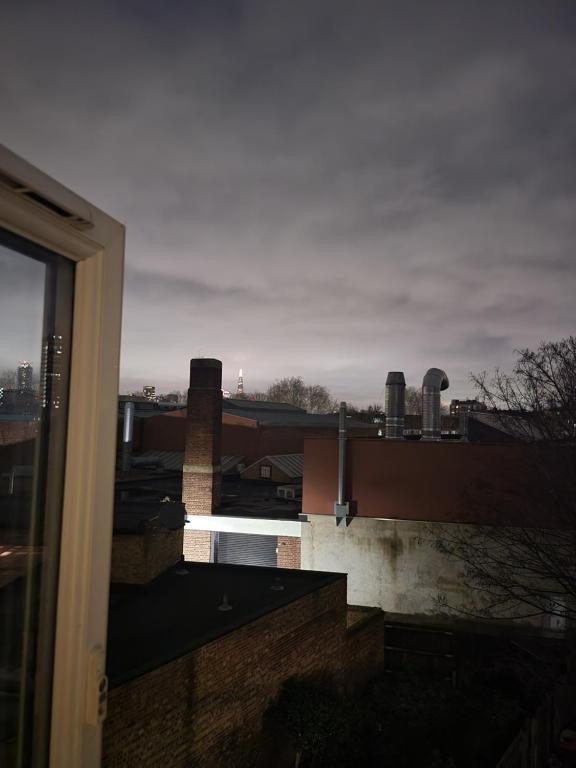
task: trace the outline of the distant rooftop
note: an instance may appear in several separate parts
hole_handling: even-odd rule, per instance
[[[152,464],[156,464],[166,470],[182,472],[184,461],[184,451],[171,451],[149,450],[133,458],[133,465],[140,466],[144,466],[149,462]],[[243,456],[223,455],[221,459],[222,474],[237,471],[237,467],[243,460]]]
[[[246,410],[269,411],[276,411],[297,413],[306,414],[306,410],[290,404],[259,400],[251,400],[248,398],[227,398],[223,400],[223,410],[228,411],[235,411],[238,409]]]
[[[107,673],[113,688],[170,662],[205,644],[320,588],[345,578],[344,574],[232,565],[195,563],[181,563],[144,588],[113,585],[111,590],[107,660]],[[225,592],[233,609],[224,613],[218,610]],[[282,586],[283,590],[274,590],[272,586]]]
[[[293,479],[302,478],[304,469],[304,453],[296,454],[267,455],[261,458],[242,471],[246,472],[254,466],[261,464],[272,464],[287,476]]]

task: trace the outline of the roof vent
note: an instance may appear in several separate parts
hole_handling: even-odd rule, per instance
[[[386,381],[385,412],[386,416],[385,429],[385,435],[387,439],[402,439],[404,435],[405,397],[405,392],[406,386],[404,374],[396,371],[388,373]]]
[[[217,610],[221,612],[227,612],[232,610],[232,606],[229,602],[229,601],[227,593],[224,593],[222,599],[222,603],[219,605]]]
[[[284,586],[281,582],[281,581],[280,577],[275,577],[274,582],[271,586],[270,589],[273,591],[282,591],[284,590]]]
[[[56,203],[38,192],[28,187],[9,175],[2,172],[0,175],[0,186],[10,190],[14,193],[29,200],[53,214],[64,220],[76,228],[82,230],[92,228],[93,224],[89,221]]]
[[[441,398],[440,393],[449,387],[449,382],[447,374],[443,370],[436,368],[430,368],[424,376],[422,387],[422,435],[423,439],[434,440],[441,440]]]

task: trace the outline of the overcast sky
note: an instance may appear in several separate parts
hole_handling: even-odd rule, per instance
[[[387,370],[404,370],[408,383],[418,385],[428,366],[444,367],[451,379],[450,397],[470,395],[469,372],[511,365],[515,349],[574,333],[576,313],[576,4],[571,0],[477,0],[257,0],[123,0],[85,4],[2,0],[0,14],[0,141],[128,226],[122,362],[123,388],[153,383],[161,390],[185,387],[189,357],[205,355],[223,359],[225,384],[232,388],[240,365],[248,389],[258,389],[285,374],[328,385],[335,396],[359,403],[381,399]]]

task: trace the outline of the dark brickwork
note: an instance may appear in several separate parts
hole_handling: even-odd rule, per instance
[[[279,568],[300,569],[301,565],[301,539],[298,537],[278,536],[278,549],[277,564]]]
[[[264,712],[284,681],[294,675],[309,675],[324,672],[338,676],[343,669],[347,641],[346,618],[346,580],[342,579],[301,598],[258,619],[110,692],[108,717],[104,725],[102,768],[241,768],[253,765]]]
[[[346,634],[346,647],[344,681],[349,688],[355,688],[367,682],[377,669],[383,667],[385,641],[384,636],[385,628],[383,611],[372,608],[359,608],[348,612],[348,626]]]
[[[190,360],[190,386],[188,394],[182,498],[188,515],[197,514],[211,514],[220,503],[221,473],[220,466],[221,450],[222,394],[221,388],[222,374],[222,363],[218,360],[202,358]]]
[[[113,536],[111,570],[111,583],[147,584],[167,569],[180,561],[183,548],[183,528],[175,531],[153,530],[147,530],[140,534],[117,534]]]

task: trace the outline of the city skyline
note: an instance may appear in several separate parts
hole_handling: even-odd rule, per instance
[[[387,371],[404,370],[408,384],[419,387],[427,367],[440,366],[450,375],[449,398],[474,397],[468,373],[513,366],[515,350],[574,332],[573,292],[576,286],[574,202],[576,49],[573,44],[576,8],[567,2],[440,2],[433,4],[364,0],[351,6],[341,0],[309,2],[303,15],[290,2],[171,3],[169,10],[147,1],[99,4],[78,14],[73,4],[61,3],[46,14],[44,3],[30,2],[24,15],[15,5],[5,8],[0,61],[11,79],[0,81],[4,142],[128,225],[121,377],[122,391],[153,380],[159,391],[186,388],[188,359],[203,355],[224,360],[224,387],[235,392],[237,369],[244,368],[246,391],[261,390],[278,378],[296,376],[327,386],[336,398],[362,404],[382,400]],[[12,292],[13,300],[26,301],[25,285]]]

